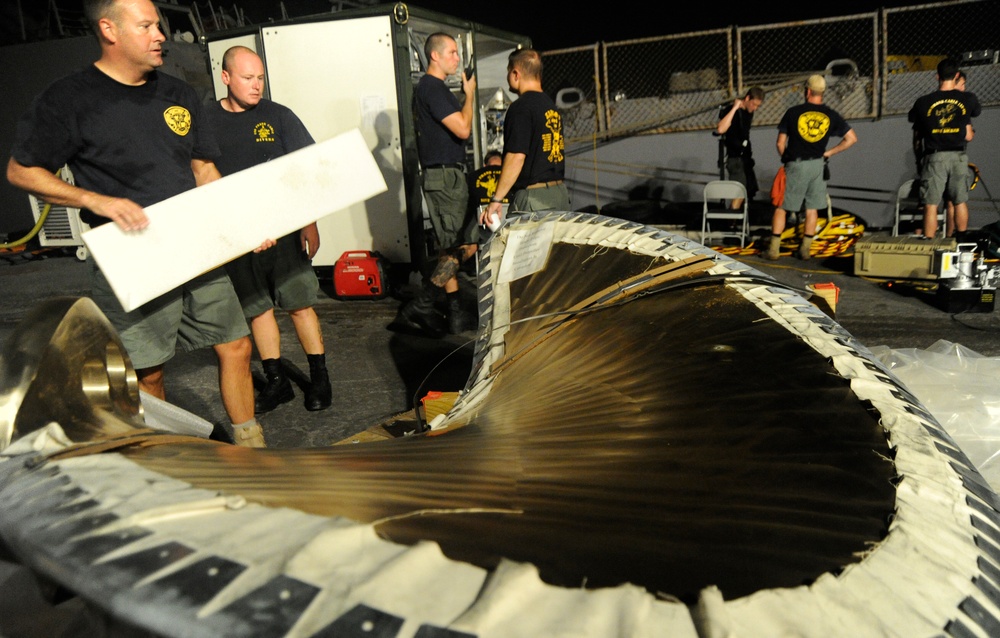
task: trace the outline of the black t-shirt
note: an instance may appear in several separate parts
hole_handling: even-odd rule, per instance
[[[778,132],[787,134],[788,142],[781,162],[822,158],[831,137],[843,137],[851,128],[841,115],[831,108],[823,104],[812,104],[808,102],[789,108],[778,125]]]
[[[750,139],[750,131],[754,114],[742,108],[737,108],[733,116],[730,127],[723,136],[728,157],[752,157],[752,150]],[[732,108],[731,104],[720,107],[719,120],[723,119]]]
[[[191,159],[216,160],[219,154],[218,146],[204,119],[204,105],[190,85],[165,73],[151,72],[143,85],[135,86],[120,84],[91,65],[53,83],[36,98],[17,124],[12,152],[13,158],[24,166],[41,167],[54,172],[67,163],[78,186],[103,195],[127,198],[144,207],[157,203],[196,186]],[[92,227],[111,221],[83,210],[80,217]]]
[[[313,144],[314,140],[302,122],[289,108],[263,98],[255,108],[240,112],[230,112],[224,109],[219,101],[205,109],[209,122],[219,144],[221,155],[216,163],[221,174],[225,176],[271,160]]]
[[[430,75],[425,75],[419,80],[414,93],[414,106],[416,123],[418,154],[421,164],[425,167],[443,164],[451,164],[464,162],[466,158],[466,142],[453,135],[441,121],[450,115],[461,111],[461,106],[456,96],[452,93],[441,79]]]
[[[488,205],[495,194],[501,172],[501,166],[484,166],[470,176],[469,182],[470,208],[474,210],[481,205]],[[508,202],[507,198],[503,198],[503,202]]]
[[[955,89],[947,91],[935,91],[917,99],[908,114],[908,120],[914,124],[914,129],[922,143],[922,151],[964,151],[967,146],[966,136],[967,125],[971,124],[971,118],[981,115],[981,107],[976,94]]]
[[[561,116],[555,104],[546,93],[538,91],[529,91],[519,96],[509,107],[504,119],[504,153],[520,153],[526,155],[525,163],[511,191],[523,189],[530,185],[564,178],[564,141]]]

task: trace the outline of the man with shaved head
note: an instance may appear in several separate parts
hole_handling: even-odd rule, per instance
[[[433,246],[437,253],[437,266],[414,298],[401,307],[399,316],[403,322],[433,334],[437,333],[437,310],[435,300],[443,289],[447,304],[447,331],[455,335],[475,327],[475,320],[461,305],[458,280],[455,274],[463,251],[468,199],[467,170],[467,143],[472,137],[476,83],[475,75],[463,73],[461,56],[456,39],[442,31],[427,36],[424,47],[427,69],[415,86],[413,107],[415,118],[417,150],[422,172],[422,191],[433,230]],[[461,103],[447,83],[458,73],[464,99]]]
[[[540,53],[533,49],[519,47],[508,55],[507,80],[510,90],[518,96],[506,113],[504,123],[504,143],[502,167],[495,193],[488,207],[480,213],[479,220],[485,227],[492,217],[500,218],[503,206],[502,199],[510,197],[509,212],[568,211],[570,206],[568,190],[564,182],[565,160],[565,140],[563,136],[562,118],[556,104],[542,89],[543,64]]]
[[[202,102],[191,85],[156,70],[164,63],[158,11],[150,0],[84,0],[84,10],[102,51],[96,63],[57,81],[39,95],[17,125],[7,176],[12,184],[53,204],[79,208],[83,219],[92,226],[115,222],[126,233],[139,233],[151,223],[143,208],[220,177],[214,162],[220,151],[204,117]],[[92,298],[115,327],[136,370],[140,389],[153,396],[165,399],[164,365],[180,347],[189,350],[211,346],[218,356],[221,397],[238,445],[264,446],[262,430],[255,417],[250,360],[252,348],[238,298],[224,269],[219,267],[129,312],[124,310],[98,266],[91,260]],[[72,171],[76,185],[65,183],[56,174],[66,164]],[[185,258],[179,245],[177,259]],[[261,249],[274,243],[265,239]]]
[[[319,247],[320,240],[316,222],[278,239],[275,247],[267,251],[247,253],[226,265],[241,302],[260,356],[266,383],[256,397],[255,412],[259,414],[270,411],[294,398],[293,388],[281,362],[280,332],[274,311],[278,306],[288,313],[310,367],[310,383],[304,389],[306,409],[312,411],[326,409],[332,404],[332,392],[326,365],[324,344],[319,320],[314,308],[318,298],[319,283],[311,262]],[[222,153],[216,163],[222,175],[228,175],[271,160],[315,143],[302,121],[288,108],[264,98],[265,72],[263,62],[256,52],[244,46],[233,46],[224,53],[221,77],[228,94],[206,110]]]

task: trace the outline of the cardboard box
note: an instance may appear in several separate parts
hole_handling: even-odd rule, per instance
[[[859,239],[855,245],[854,274],[858,276],[897,279],[937,279],[934,268],[936,251],[954,251],[957,246],[956,238],[943,238],[927,239],[912,237],[870,236]]]
[[[809,300],[822,310],[832,318],[835,318],[836,307],[839,300],[840,288],[830,281],[824,283],[810,284],[806,287],[815,295]]]
[[[459,396],[460,392],[429,391],[425,396],[421,398],[417,413],[418,418],[422,418],[427,424],[439,415],[445,414],[453,407]]]

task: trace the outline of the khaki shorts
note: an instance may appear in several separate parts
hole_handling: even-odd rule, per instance
[[[960,204],[968,202],[971,183],[967,154],[959,151],[944,151],[926,155],[923,159],[921,174],[921,202],[933,205],[939,205],[946,194],[948,200],[956,204]]]
[[[134,368],[139,370],[160,365],[172,358],[178,346],[188,351],[230,342],[246,336],[250,333],[237,296],[224,269],[220,267],[200,276],[149,302],[130,312],[125,312],[106,279],[92,259],[87,259],[91,267],[92,298],[118,332]]]
[[[824,163],[822,159],[809,159],[789,162],[785,164],[786,182],[782,209],[789,212],[799,212],[804,205],[807,210],[825,209],[827,205],[827,187],[823,177]]]
[[[512,197],[509,209],[511,213],[542,211],[570,211],[568,189],[564,182],[555,185],[538,188],[517,190]]]
[[[318,300],[319,282],[310,260],[301,247],[299,230],[279,239],[274,247],[259,253],[248,253],[227,264],[226,268],[243,308],[243,314],[248,320],[276,307],[289,311],[315,306]]]
[[[464,231],[467,220],[469,200],[468,186],[465,173],[457,168],[446,167],[425,169],[423,179],[423,191],[435,236],[434,250],[441,250],[454,247],[464,242]]]

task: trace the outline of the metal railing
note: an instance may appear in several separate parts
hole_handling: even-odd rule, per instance
[[[759,85],[767,91],[767,99],[755,115],[755,125],[776,125],[787,108],[802,101],[802,82],[811,74],[824,74],[829,87],[824,100],[848,119],[873,119],[906,113],[916,98],[936,88],[936,64],[946,56],[958,59],[968,77],[968,90],[975,92],[984,107],[1000,105],[1000,35],[1000,3],[995,0],[958,0],[854,15],[788,23],[740,27],[592,45],[543,53],[545,90],[557,100],[570,94],[578,98],[571,103],[561,102],[567,145],[609,140],[630,135],[712,129],[717,125],[719,107],[742,95],[750,86]]]

